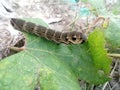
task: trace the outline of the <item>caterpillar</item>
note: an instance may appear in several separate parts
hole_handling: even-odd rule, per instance
[[[13,27],[18,30],[22,31],[26,31],[26,32],[34,34],[38,36],[46,38],[47,40],[51,40],[57,43],[73,44],[79,44],[85,42],[87,39],[86,35],[83,33],[79,31],[70,31],[62,32],[47,28],[43,26],[39,25],[37,25],[31,22],[27,22],[24,20],[16,18],[11,18],[10,22]]]

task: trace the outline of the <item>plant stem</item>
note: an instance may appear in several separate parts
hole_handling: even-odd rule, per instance
[[[120,58],[120,54],[113,53],[109,53],[108,56],[113,57],[115,57]]]

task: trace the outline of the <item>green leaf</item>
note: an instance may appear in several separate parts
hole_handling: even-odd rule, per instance
[[[120,2],[118,0],[117,3],[115,3],[114,7],[113,5],[111,9],[113,10],[111,11],[107,11],[106,9],[104,0],[89,0],[88,2],[93,5],[93,8],[94,6],[99,14],[99,16],[103,16],[108,18],[109,16],[110,20],[110,23],[108,28],[106,28],[108,29],[104,31],[106,40],[108,45],[111,47],[109,48],[116,48],[120,47],[120,24],[119,26],[120,20],[120,16],[118,15],[120,6]]]
[[[108,44],[114,48],[120,47],[120,29],[119,22],[120,24],[120,19],[117,19],[111,18],[109,26],[107,29],[108,30],[103,31],[105,32],[105,36]]]
[[[78,79],[84,80],[90,83],[98,84],[103,83],[109,80],[108,74],[109,70],[109,63],[104,64],[105,66],[106,64],[106,70],[102,65],[98,67],[96,63],[100,63],[101,64],[102,62],[98,61],[102,58],[103,64],[104,63],[108,55],[102,55],[107,52],[103,50],[103,46],[101,46],[105,43],[100,40],[99,42],[99,39],[95,39],[94,43],[93,44],[92,42],[94,35],[90,35],[90,39],[87,40],[89,41],[83,44],[75,45],[57,44],[51,41],[45,40],[47,39],[42,38],[26,33],[25,33],[27,41],[27,45],[26,50],[11,56],[5,59],[0,62],[0,88],[3,90],[20,90],[18,89],[25,90],[32,90],[36,87],[40,87],[41,89],[42,90],[80,90]],[[94,53],[97,53],[97,48],[102,50],[99,50],[103,52],[104,53],[98,53],[103,56],[99,57],[95,57]],[[98,47],[94,47],[95,50],[93,50],[93,45],[96,41],[98,45],[99,44],[102,44]],[[102,66],[103,72],[99,71],[99,69],[100,71]],[[99,34],[99,31],[94,34]],[[99,37],[103,38],[101,34]],[[35,18],[34,21],[36,20]]]
[[[4,61],[1,61],[0,66],[0,86],[1,90],[20,90],[18,89],[25,90],[34,90],[39,80],[40,84],[40,86],[41,90],[61,90],[59,89],[66,90],[80,90],[80,88],[77,80],[76,79],[75,75],[71,72],[70,68],[65,65],[59,61],[58,61],[59,59],[53,55],[49,53],[44,52],[40,53],[39,50],[34,51],[34,53],[30,53],[33,51],[26,50],[26,51],[20,53],[5,59]],[[40,60],[45,57],[49,57],[46,59]],[[39,79],[39,75],[40,73],[40,77]],[[36,56],[34,55],[35,53],[36,55]],[[36,57],[37,56],[39,57]]]
[[[107,51],[105,49],[105,42],[104,35],[101,29],[100,28],[96,28],[94,32],[89,36],[88,40],[88,44],[90,48],[90,51],[93,57],[94,63],[97,69],[102,71],[103,73],[108,74],[109,74],[110,70],[110,68],[109,68],[111,64],[111,60],[108,56],[107,58]]]

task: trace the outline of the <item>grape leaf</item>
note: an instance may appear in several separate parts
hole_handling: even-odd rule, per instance
[[[94,39],[94,34],[92,37],[90,34],[90,39],[87,40],[89,41],[82,44],[76,45],[70,44],[72,45],[61,44],[57,44],[51,41],[46,40],[46,39],[35,36],[31,34],[25,33],[27,41],[27,45],[26,50],[11,56],[5,59],[0,62],[0,89],[5,90],[17,90],[21,89],[22,90],[32,90],[35,88],[41,88],[41,90],[80,90],[78,79],[84,80],[90,83],[98,84],[103,83],[109,80],[108,74],[109,70],[109,66],[110,62],[107,60],[108,56],[107,55],[103,55],[104,53],[106,54],[106,51],[102,50],[104,49],[102,45],[104,45],[104,44],[103,40],[101,44],[101,42],[104,38],[101,34],[98,38],[102,38],[99,42],[99,39]],[[96,67],[96,63],[100,63],[101,64],[106,59],[108,63],[103,64],[107,67],[102,66],[103,72],[99,72],[100,69],[101,71],[101,67]],[[104,57],[97,57],[93,54],[92,49],[96,54],[100,48],[103,53],[98,53],[99,54],[103,56]],[[101,45],[97,46],[93,45],[96,43]],[[95,32],[95,36],[98,33],[99,35],[99,32]],[[94,43],[89,43],[93,41],[91,40],[95,40],[94,41]],[[93,48],[91,49],[91,46],[94,46],[95,47]],[[33,21],[37,22],[36,21],[35,18]],[[101,62],[99,60],[102,58]]]

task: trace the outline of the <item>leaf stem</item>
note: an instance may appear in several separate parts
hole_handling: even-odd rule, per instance
[[[19,52],[20,51],[26,50],[25,49],[25,47],[10,47],[11,50]]]
[[[112,53],[108,53],[108,56],[113,57],[115,57],[120,58],[120,54]]]

